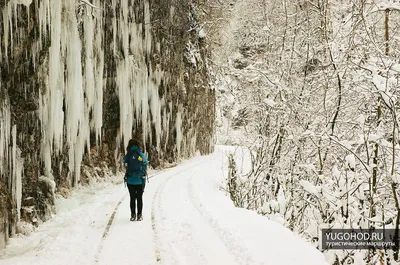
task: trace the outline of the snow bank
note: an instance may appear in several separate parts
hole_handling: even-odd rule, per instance
[[[6,248],[0,251],[0,264],[4,265],[25,264],[91,264],[92,261],[102,237],[105,227],[109,220],[109,215],[114,209],[116,205],[126,193],[126,188],[122,185],[115,185],[108,183],[99,183],[92,186],[76,188],[69,199],[65,199],[60,196],[55,199],[56,204],[57,213],[53,218],[36,228],[29,224],[22,222],[17,223],[17,231],[21,233],[15,237],[11,238]],[[44,177],[41,179],[46,182],[49,186],[53,186],[52,181]]]
[[[226,170],[222,169],[220,165],[217,167],[208,169],[206,175],[210,175],[210,181],[198,178],[196,182],[197,190],[205,191],[197,195],[198,199],[201,203],[200,207],[215,225],[216,229],[224,233],[228,231],[232,234],[231,239],[241,243],[247,248],[245,249],[253,259],[253,264],[257,264],[302,265],[321,265],[328,264],[325,260],[323,254],[316,249],[309,243],[282,225],[277,222],[269,220],[266,217],[258,215],[256,212],[234,207],[233,203],[227,195],[219,189],[220,183],[216,180],[221,173],[226,175]],[[226,150],[233,149],[219,146],[213,160],[221,160],[225,161],[224,154]]]

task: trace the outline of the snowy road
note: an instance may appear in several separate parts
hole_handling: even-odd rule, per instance
[[[101,228],[85,236],[85,229],[76,230],[68,226],[57,232],[64,234],[63,240],[50,239],[48,252],[42,248],[34,248],[20,255],[0,260],[0,264],[138,264],[192,265],[221,264],[241,265],[245,264],[286,265],[321,265],[326,264],[321,254],[281,225],[247,210],[235,208],[224,191],[219,188],[219,184],[224,176],[223,167],[225,156],[222,152],[217,151],[212,155],[193,159],[185,162],[176,167],[157,174],[147,185],[144,195],[143,222],[130,222],[129,199],[127,195],[118,206],[108,233],[102,237],[113,208],[107,208],[107,218],[100,218]],[[128,192],[119,186],[119,198]],[[68,231],[79,234],[68,236]],[[114,200],[114,210],[119,200]],[[58,247],[57,244],[66,244]]]
[[[324,264],[322,255],[296,237],[288,230],[276,223],[269,221],[255,213],[241,209],[234,208],[228,197],[219,188],[220,179],[224,174],[222,167],[225,156],[220,151],[210,156],[197,158],[187,162],[152,179],[148,186],[144,195],[144,222],[130,222],[129,202],[128,198],[122,202],[113,224],[97,258],[98,264],[187,264],[194,265],[217,264],[297,264],[316,264],[320,265]]]

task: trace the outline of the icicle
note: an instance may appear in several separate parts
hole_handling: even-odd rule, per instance
[[[181,105],[179,105],[177,114],[176,119],[175,127],[176,131],[176,143],[177,157],[179,158],[181,154],[182,138],[182,113],[181,113],[183,106]]]
[[[66,120],[67,138],[69,149],[69,166],[70,172],[75,172],[74,185],[78,184],[80,177],[80,169],[84,148],[85,140],[88,137],[89,133],[84,125],[85,121],[83,89],[81,58],[81,42],[79,37],[78,28],[75,12],[75,1],[66,1],[65,4],[66,13],[68,14],[66,25],[67,31],[63,33],[68,37],[66,40],[67,51],[66,56],[66,84],[65,91],[66,113],[67,111]]]
[[[197,136],[197,132],[194,128],[193,126],[190,126],[189,132],[187,133],[187,137],[189,140],[189,145],[187,149],[187,156],[190,156],[195,154],[196,150]]]
[[[29,4],[25,4],[26,6],[26,10],[28,17],[28,28],[32,27],[31,26],[30,19],[30,5],[32,0],[29,0],[30,3]]]
[[[169,128],[170,120],[171,122],[172,110],[172,102],[169,102],[168,104],[168,108],[169,110],[167,114],[167,110],[164,111],[164,115],[165,119],[164,126],[162,127],[167,128]],[[164,150],[166,150],[168,141],[167,140],[169,137],[169,131],[168,129],[165,136],[166,142],[165,140]]]
[[[101,129],[103,125],[102,121],[103,115],[103,82],[104,60],[104,48],[102,45],[102,34],[96,34],[95,43],[95,47],[96,53],[98,57],[97,64],[95,64],[95,98],[93,108],[93,121],[94,125],[92,127],[96,133],[96,142],[98,143],[101,138]],[[103,29],[103,22],[101,16],[98,16],[101,18],[98,18],[96,32],[101,32]],[[97,1],[95,6],[100,6],[100,0]]]
[[[150,11],[150,7],[149,2],[150,1],[146,0],[144,4],[144,12],[145,30],[145,41],[146,53],[149,54],[151,53],[152,35],[151,32],[151,24]]]
[[[114,12],[114,16],[112,20],[113,28],[113,53],[116,54],[117,38],[117,22],[116,5],[116,0],[112,0],[112,7],[111,7]]]
[[[163,76],[163,74],[160,69],[157,69],[157,70],[154,75],[156,82],[157,83],[152,83],[154,82],[150,81],[150,94],[151,106],[150,108],[153,120],[153,125],[155,126],[156,138],[156,145],[158,152],[160,148],[160,142],[162,130],[161,108],[162,102],[159,97],[158,90],[160,84]]]
[[[128,22],[127,11],[128,8],[126,0],[121,3],[121,11],[119,15],[120,19],[118,24],[120,28],[116,28],[116,20],[113,21],[114,31],[114,47],[119,44],[122,48],[122,56],[121,60],[117,62],[116,84],[118,88],[118,93],[120,105],[120,139],[124,141],[124,146],[126,146],[132,134],[133,120],[134,120],[132,92],[132,85],[133,63],[128,59],[129,53],[129,42],[130,30]],[[115,11],[115,2],[113,1],[114,13]],[[117,33],[119,33],[119,39],[116,40]]]
[[[13,22],[12,18],[13,18],[12,14],[13,10],[12,8],[13,6],[11,2],[10,2],[8,6],[8,10],[9,28],[11,38],[9,38],[10,42],[11,53],[11,57],[13,56],[12,51],[13,51],[14,43],[14,38],[12,37],[14,34]]]
[[[36,43],[33,43],[31,47],[31,51],[33,66],[34,71],[36,71],[36,58],[37,48]],[[1,59],[1,55],[0,53],[0,57]]]
[[[142,26],[135,23],[128,19],[129,15],[133,13],[133,8],[130,9],[127,1],[122,1],[121,6],[120,13],[116,15],[113,21],[114,33],[114,45],[118,45],[122,48],[117,51],[123,54],[116,54],[120,60],[117,63],[117,75],[116,80],[120,105],[120,135],[126,145],[132,134],[132,129],[134,129],[134,121],[136,121],[136,126],[140,121],[142,128],[142,139],[144,146],[148,140],[152,141],[155,140],[158,148],[161,136],[161,106],[162,102],[159,98],[158,93],[158,88],[162,75],[160,71],[155,73],[149,72],[146,63],[145,57],[151,50],[150,10],[148,1],[145,2],[145,40],[143,40]],[[153,124],[156,128],[156,140],[152,138],[151,129],[152,123],[149,117],[153,117]],[[113,0],[112,5],[115,12],[116,4]],[[156,83],[149,81],[154,77]],[[142,50],[144,46],[146,50]],[[118,23],[115,22],[118,18]]]
[[[4,30],[3,34],[4,46],[4,53],[6,61],[7,63],[8,59],[8,47],[9,39],[10,25],[9,20],[10,22],[9,14],[10,16],[10,5],[7,5],[3,10],[3,24]]]
[[[12,174],[13,172],[12,191],[13,199],[16,203],[17,209],[17,214],[18,220],[19,222],[21,216],[20,215],[22,196],[22,177],[23,163],[21,160],[21,154],[20,150],[17,146],[16,142],[17,132],[16,125],[14,125],[12,129],[12,138],[13,142],[12,147]]]
[[[10,106],[8,101],[7,98],[6,99],[2,104],[1,108],[0,109],[0,173],[2,174],[5,167],[8,163],[9,153],[10,135],[11,131],[11,117]]]
[[[102,118],[103,88],[104,53],[101,43],[101,35],[99,34],[95,35],[95,19],[90,15],[85,21],[85,49],[86,53],[85,64],[85,75],[84,86],[86,97],[86,103],[87,123],[90,123],[89,131],[94,131],[96,135],[96,141],[97,143],[101,136]],[[100,32],[102,28],[101,18],[97,25],[96,31]],[[90,136],[87,140],[87,147],[89,150],[90,144]],[[96,62],[95,54],[99,57]],[[91,122],[89,116],[91,112]]]
[[[128,62],[124,60],[120,64],[117,69],[117,83],[120,102],[120,135],[124,140],[124,146],[126,146],[128,141],[131,137],[134,117],[133,116],[133,110],[132,103],[131,90],[129,80],[130,80],[129,76],[131,71]]]
[[[53,138],[54,140],[54,145],[57,151],[61,150],[63,138],[63,132],[64,114],[62,110],[63,100],[63,96],[62,75],[60,74],[63,70],[60,53],[60,44],[62,31],[61,28],[61,22],[62,4],[56,1],[51,1],[51,20],[51,40],[52,44],[50,48],[49,61],[49,99],[50,106],[48,114],[49,118],[48,132],[50,137],[50,146],[53,147]]]
[[[87,102],[86,106],[88,107],[89,111],[92,110],[94,104],[95,98],[95,89],[93,67],[93,39],[94,35],[93,24],[93,19],[90,15],[85,21],[84,25],[85,27],[84,31],[85,33],[85,49],[86,53],[85,60],[85,90]]]
[[[11,1],[10,4],[12,9],[10,18],[11,22],[13,17],[14,18],[14,22],[12,24],[16,26],[15,28],[16,34],[14,34],[11,30],[11,36],[16,35],[18,37],[18,33],[19,29],[17,25],[18,25],[18,14],[17,3],[16,5],[15,1]],[[11,38],[12,46],[11,44],[13,50],[13,39],[15,38]],[[13,28],[11,27],[10,29],[12,30]],[[18,42],[18,38],[17,39],[17,44]]]
[[[142,75],[141,80],[142,86],[137,87],[136,89],[140,89],[141,93],[141,116],[142,124],[143,138],[142,140],[144,145],[146,145],[146,140],[149,132],[148,129],[148,113],[149,109],[148,100],[149,97],[148,92],[148,81],[147,77]]]
[[[50,27],[51,41],[51,46],[49,50],[49,65],[48,84],[44,97],[40,97],[40,106],[39,108],[40,118],[42,125],[42,132],[43,138],[41,150],[43,162],[44,161],[46,177],[53,179],[51,168],[51,157],[53,150],[53,142],[57,151],[61,150],[63,138],[63,134],[64,114],[62,109],[63,103],[63,79],[61,73],[63,69],[60,51],[61,43],[61,22],[62,3],[53,0],[51,4],[51,23]],[[50,6],[46,6],[47,1],[43,1],[41,7],[40,14],[46,18]],[[41,25],[46,33],[46,27],[47,20],[40,17]]]

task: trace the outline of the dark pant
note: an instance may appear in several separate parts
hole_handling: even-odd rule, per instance
[[[137,201],[137,205],[138,215],[140,215],[142,214],[143,202],[142,198],[143,192],[143,185],[133,185],[127,184],[130,195],[130,205],[131,213],[132,215],[136,214],[136,199]]]

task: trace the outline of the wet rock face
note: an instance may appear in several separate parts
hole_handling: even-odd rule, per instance
[[[7,240],[9,235],[8,222],[9,224],[9,216],[8,211],[9,213],[9,208],[7,205],[7,201],[6,203],[7,197],[3,195],[1,196],[0,197],[0,234],[2,235],[0,238],[0,246],[5,246]]]
[[[8,237],[14,234],[20,220],[28,221],[35,225],[47,219],[54,210],[54,192],[68,197],[70,187],[80,184],[90,185],[93,179],[90,175],[101,178],[106,167],[119,171],[120,159],[130,138],[135,137],[142,141],[153,167],[161,167],[164,161],[172,162],[179,157],[189,157],[198,150],[203,154],[211,153],[214,122],[215,96],[209,85],[206,40],[199,37],[199,24],[196,7],[188,1],[152,1],[92,0],[89,5],[77,0],[47,1],[38,0],[26,1],[0,1],[0,78],[0,247],[4,246]]]

